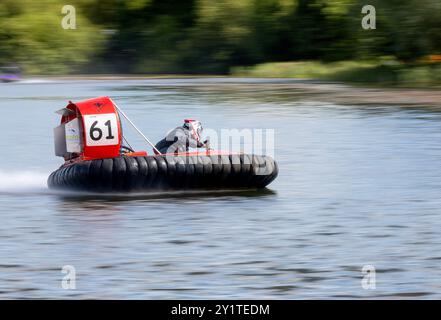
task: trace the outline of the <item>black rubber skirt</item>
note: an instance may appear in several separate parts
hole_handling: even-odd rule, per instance
[[[170,156],[158,155],[144,157],[140,156],[136,157],[123,156],[114,158],[83,161],[63,166],[51,174],[48,179],[48,186],[52,189],[62,189],[92,192],[137,192],[161,190],[216,189],[249,188],[263,188],[273,181],[278,175],[278,165],[271,157],[255,155],[237,154],[239,155]]]

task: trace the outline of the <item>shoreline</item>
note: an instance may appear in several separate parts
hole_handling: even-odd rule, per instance
[[[312,95],[322,101],[344,104],[385,104],[407,106],[416,106],[441,107],[441,90],[434,88],[425,88],[379,87],[354,85],[335,81],[329,81],[309,79],[287,78],[274,78],[246,77],[215,75],[114,75],[104,74],[102,75],[40,76],[34,76],[26,77],[23,82],[39,80],[58,81],[126,81],[138,80],[149,81],[158,81],[189,80],[184,82],[174,83],[168,84],[174,86],[207,88],[219,90],[241,90],[252,91],[259,87],[265,86],[265,90],[281,90],[289,94],[289,90],[299,93]]]

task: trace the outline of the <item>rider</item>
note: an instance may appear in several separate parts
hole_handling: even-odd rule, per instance
[[[191,119],[185,119],[183,126],[178,127],[168,132],[165,138],[159,141],[155,146],[158,151],[164,154],[169,153],[185,152],[189,150],[189,147],[194,148],[208,147],[208,140],[201,142],[201,136],[203,129],[200,121]]]

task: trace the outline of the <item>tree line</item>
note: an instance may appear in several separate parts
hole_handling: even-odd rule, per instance
[[[368,2],[361,0],[127,0],[78,0],[69,2],[75,7],[76,29],[62,29],[61,22],[64,17],[60,9],[67,3],[63,0],[1,0],[0,5],[0,65],[17,64],[27,73],[51,74],[86,73],[140,73],[227,74],[232,67],[252,65],[264,62],[310,60],[330,61],[375,59],[379,57],[389,56],[410,64],[427,55],[441,53],[441,2],[437,0],[372,0]],[[364,30],[361,26],[362,15],[361,10],[366,3],[376,7],[376,30]]]

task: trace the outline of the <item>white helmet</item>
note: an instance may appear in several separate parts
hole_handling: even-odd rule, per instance
[[[191,132],[191,136],[196,140],[200,142],[203,129],[201,122],[197,120],[191,119],[186,119],[185,118],[183,127],[190,131]]]

